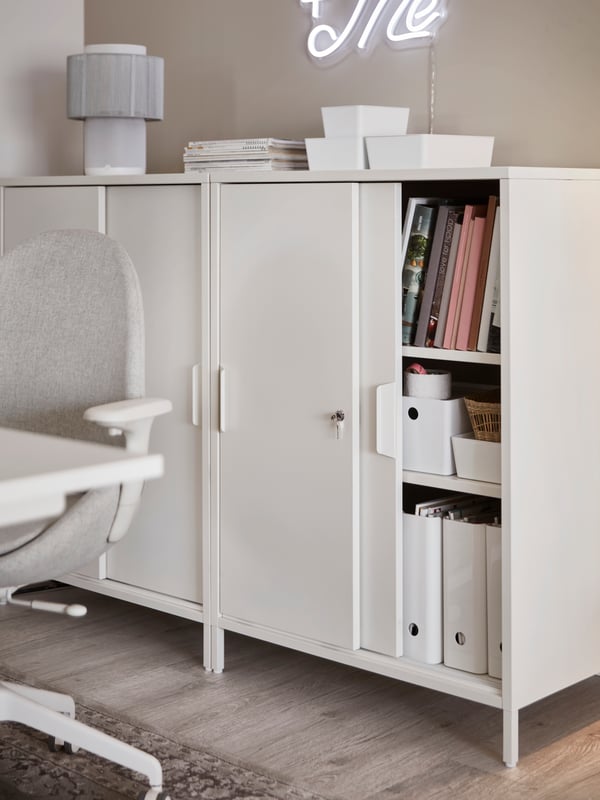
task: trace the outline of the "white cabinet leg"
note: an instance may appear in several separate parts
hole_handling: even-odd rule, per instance
[[[516,767],[518,760],[519,738],[519,709],[503,710],[503,760],[506,767],[511,768]]]
[[[216,625],[212,627],[212,645],[211,649],[212,659],[212,668],[215,673],[222,673],[224,669],[224,631]]]
[[[212,671],[212,626],[205,622],[203,625],[203,666],[206,671]]]

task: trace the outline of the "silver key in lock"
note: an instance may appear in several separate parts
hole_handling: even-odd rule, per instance
[[[331,415],[331,419],[336,425],[336,438],[340,440],[343,436],[343,433],[345,414],[344,410],[338,409],[335,413]]]

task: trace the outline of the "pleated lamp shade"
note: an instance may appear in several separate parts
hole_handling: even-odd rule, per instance
[[[67,58],[67,114],[68,118],[84,120],[84,151],[85,173],[89,175],[132,174],[144,174],[146,167],[146,120],[159,120],[163,118],[164,62],[162,58],[146,55],[146,48],[138,45],[106,44],[87,46],[82,54],[72,55]]]

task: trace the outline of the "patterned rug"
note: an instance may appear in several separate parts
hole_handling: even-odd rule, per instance
[[[90,800],[136,800],[140,792],[148,788],[139,775],[83,751],[74,755],[50,752],[45,735],[17,724],[3,723],[0,727],[0,800],[41,800],[47,798]],[[320,796],[295,788],[279,780],[203,751],[190,748],[154,732],[144,730],[77,703],[77,714],[79,720],[127,742],[156,756],[162,764],[164,787],[172,800],[194,800],[198,798],[209,800],[325,800]]]

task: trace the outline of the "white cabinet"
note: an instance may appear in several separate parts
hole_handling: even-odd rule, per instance
[[[487,170],[382,174],[318,175],[221,177],[211,189],[213,306],[212,339],[213,416],[212,435],[212,590],[213,668],[223,669],[222,631],[231,630],[494,706],[504,711],[504,761],[518,761],[518,709],[599,671],[600,629],[598,625],[600,540],[590,502],[600,487],[600,433],[595,396],[600,384],[597,319],[585,310],[600,292],[600,273],[593,259],[595,220],[600,209],[599,172],[494,168]],[[402,657],[402,507],[415,495],[433,497],[441,488],[502,499],[502,680]],[[501,199],[502,355],[401,347],[396,291],[403,207],[409,197],[484,198],[493,193]],[[502,485],[402,469],[402,365],[418,359],[431,367],[448,367],[464,381],[502,384]],[[332,437],[328,416],[345,403],[352,411],[341,443]],[[349,380],[358,393],[349,400]]]
[[[44,185],[36,185],[33,179],[27,179],[26,185],[8,185],[3,188],[2,216],[5,251],[40,231],[55,228],[86,228],[103,231],[124,245],[130,255],[140,279],[144,307],[146,347],[146,393],[150,396],[165,396],[173,402],[173,412],[158,421],[153,429],[151,447],[165,456],[165,477],[146,486],[141,504],[128,535],[97,563],[68,578],[71,583],[197,620],[203,620],[203,578],[202,531],[205,508],[203,500],[205,470],[202,442],[203,413],[207,417],[207,404],[202,402],[203,385],[201,371],[208,327],[208,289],[207,186],[200,182],[190,185],[172,184],[150,185],[144,180],[128,186],[123,181],[108,185],[52,185],[52,179],[44,179]]]
[[[95,574],[69,576],[79,585],[205,622],[205,660],[217,672],[224,668],[223,632],[227,629],[499,708],[504,714],[504,761],[518,761],[518,709],[595,673],[600,669],[599,583],[600,539],[592,503],[600,488],[600,428],[596,398],[600,382],[598,317],[589,311],[600,292],[594,235],[600,204],[600,171],[500,168],[346,173],[221,174],[217,177],[147,176],[96,183],[86,178],[0,181],[1,239],[5,250],[37,231],[54,227],[88,227],[107,232],[126,246],[139,272],[146,311],[148,392],[172,398],[175,412],[157,424],[153,445],[166,456],[166,478],[148,487],[135,527]],[[502,504],[502,680],[403,656],[403,511],[416,497],[431,498],[442,489],[499,498]],[[500,197],[502,355],[401,347],[399,285],[402,213],[410,197],[484,198],[491,193]],[[402,372],[414,360],[477,383],[500,383],[502,396],[502,483],[494,484],[407,470],[402,463]]]

